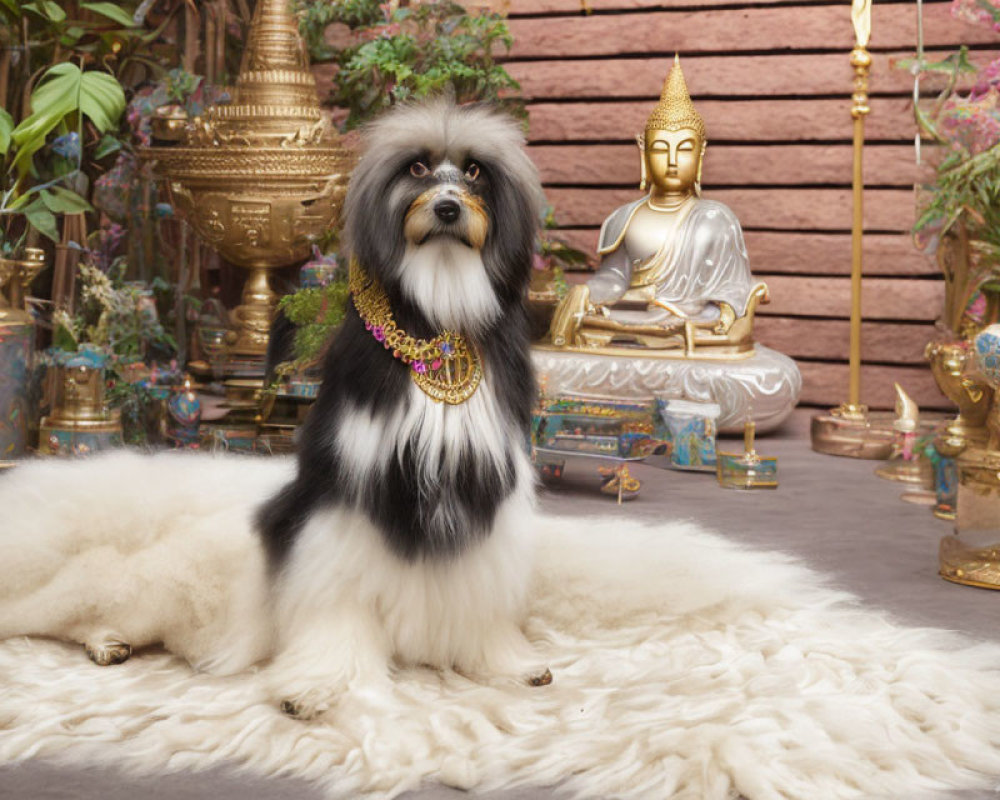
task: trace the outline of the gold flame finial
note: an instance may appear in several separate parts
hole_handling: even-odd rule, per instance
[[[305,126],[323,124],[324,120],[316,89],[315,79],[310,69],[305,43],[299,32],[297,20],[292,11],[288,0],[260,0],[254,13],[231,103],[212,107],[210,114],[216,126],[224,130],[228,128],[243,134],[250,124],[258,132],[279,135],[291,135]]]
[[[896,416],[893,426],[898,432],[909,433],[915,431],[919,420],[919,406],[902,388],[898,383],[894,383],[896,394],[895,410]]]
[[[666,130],[673,131],[687,128],[696,131],[703,140],[707,137],[704,121],[692,103],[680,64],[679,55],[675,53],[675,61],[665,81],[659,102],[647,120],[644,130]]]

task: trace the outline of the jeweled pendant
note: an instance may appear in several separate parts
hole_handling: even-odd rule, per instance
[[[463,342],[454,347],[454,353],[450,358],[436,360],[422,371],[411,370],[411,378],[420,389],[435,401],[458,405],[468,400],[476,391],[482,379],[482,370],[480,356],[471,348]]]

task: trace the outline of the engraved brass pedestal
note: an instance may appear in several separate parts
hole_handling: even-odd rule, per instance
[[[826,454],[863,459],[882,460],[891,457],[895,436],[892,426],[895,416],[890,412],[870,412],[866,406],[846,403],[825,414],[814,416],[811,421],[811,441],[813,450]]]
[[[156,162],[156,171],[166,178],[173,201],[200,236],[227,260],[249,271],[240,305],[231,313],[231,330],[226,340],[229,356],[263,362],[277,296],[270,284],[269,272],[307,258],[313,242],[333,225],[346,188],[350,160],[320,107],[305,48],[287,0],[260,0],[255,12],[231,104],[211,106],[204,117],[188,120],[182,141],[173,145],[148,148],[144,156]]]

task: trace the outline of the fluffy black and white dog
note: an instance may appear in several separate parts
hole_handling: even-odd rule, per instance
[[[301,432],[298,462],[120,454],[89,461],[20,467],[0,482],[0,507],[8,513],[0,528],[0,637],[38,633],[83,642],[99,664],[119,661],[133,648],[158,641],[202,668],[231,673],[261,661],[269,690],[289,713],[308,718],[335,704],[338,694],[387,679],[393,662],[453,668],[483,680],[515,680],[540,685],[552,679],[518,627],[531,570],[532,473],[525,448],[534,386],[528,355],[528,321],[524,305],[541,196],[537,176],[515,123],[490,107],[437,103],[399,107],[366,131],[366,152],[352,175],[344,209],[346,247],[356,264],[382,287],[396,325],[411,336],[429,340],[448,330],[462,337],[482,362],[482,382],[463,403],[440,403],[414,381],[414,367],[386,348],[352,304],[324,359],[322,390]]]
[[[534,659],[516,624],[527,581],[532,480],[525,450],[534,387],[528,353],[528,323],[524,303],[536,231],[540,192],[535,169],[522,150],[522,138],[514,122],[487,107],[438,104],[400,108],[368,130],[366,152],[352,175],[344,210],[344,237],[350,257],[383,288],[397,326],[415,338],[431,339],[446,329],[461,334],[482,357],[483,379],[471,398],[454,405],[431,399],[412,379],[414,366],[393,355],[352,304],[324,359],[322,390],[301,432],[297,475],[261,509],[258,520],[276,578],[280,645],[272,670],[295,712],[309,714],[326,703],[332,690],[384,670],[390,655],[408,662],[450,666],[483,677],[504,676],[540,683],[551,677]]]

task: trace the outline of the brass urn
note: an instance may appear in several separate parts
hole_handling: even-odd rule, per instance
[[[264,358],[277,296],[270,284],[269,271],[308,258],[312,242],[333,225],[346,190],[350,160],[320,105],[304,42],[287,0],[260,0],[257,4],[231,103],[211,106],[203,116],[189,119],[177,144],[147,148],[144,156],[156,162],[155,170],[166,179],[173,202],[200,235],[227,260],[249,271],[240,305],[232,313],[232,329],[227,337],[228,353],[242,359]]]
[[[30,389],[35,337],[35,327],[31,314],[27,311],[25,297],[33,280],[45,265],[45,255],[39,248],[27,247],[21,259],[0,257],[0,468],[11,466],[26,453],[30,433]]]

